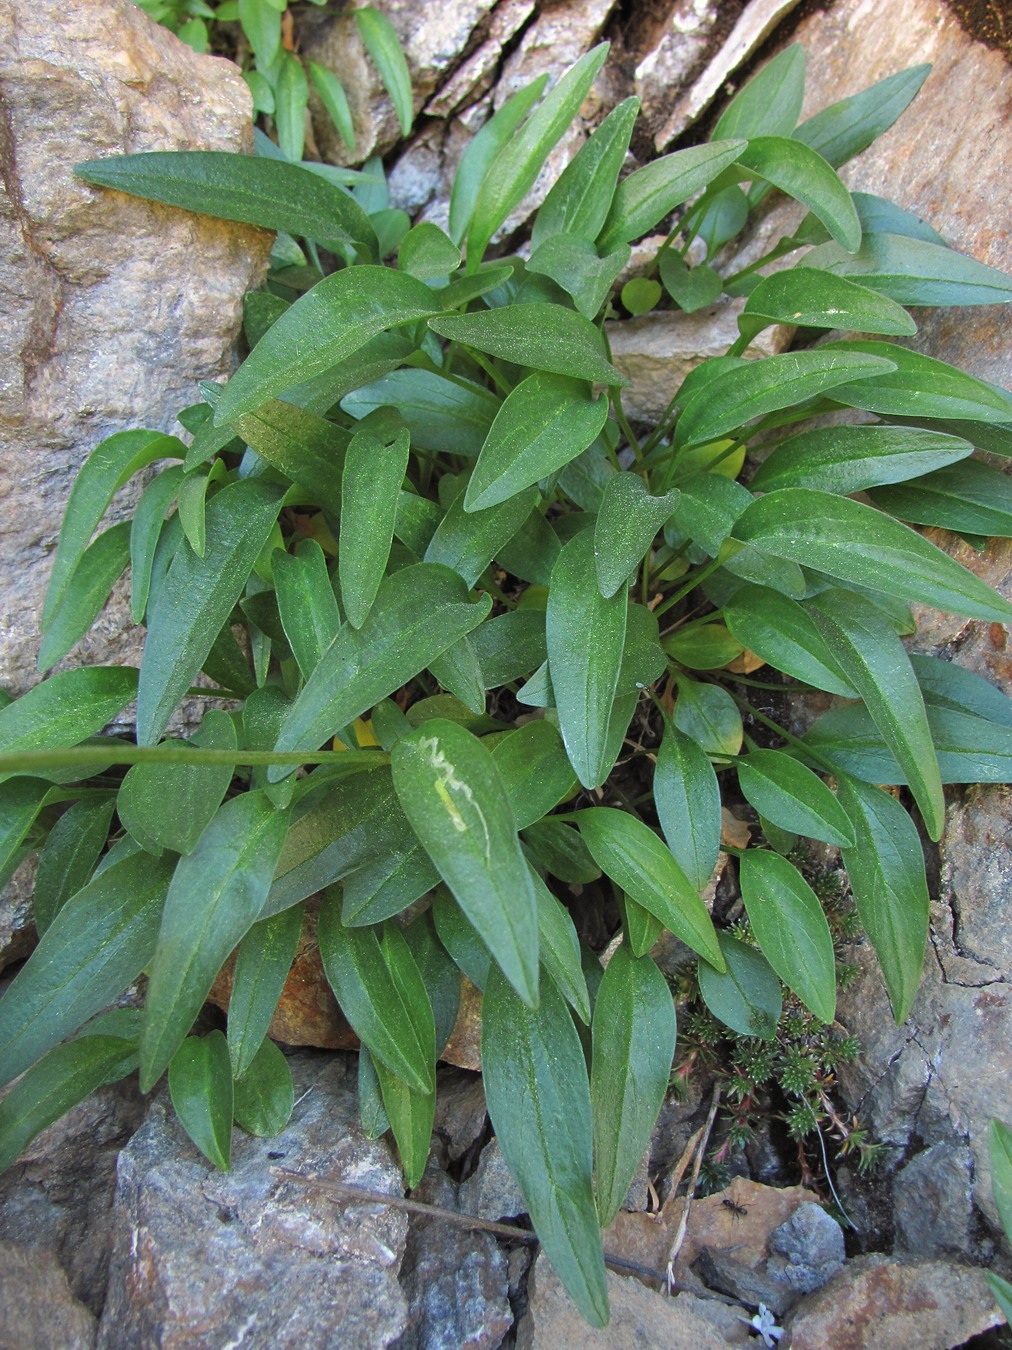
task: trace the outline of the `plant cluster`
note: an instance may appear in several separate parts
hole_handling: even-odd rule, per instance
[[[1012,397],[892,340],[915,332],[907,306],[1005,302],[1010,280],[947,248],[931,228],[891,202],[848,191],[835,170],[896,121],[928,72],[905,71],[800,123],[804,54],[789,48],[731,102],[710,140],[620,176],[638,106],[629,98],[603,120],[553,186],[535,219],[529,256],[488,257],[489,248],[581,106],[607,54],[598,46],[544,93],[543,79],[515,94],[472,139],[453,188],[448,230],[393,218],[377,177],[345,187],[271,155],[155,154],[97,160],[77,170],[85,181],[278,231],[280,268],[245,308],[249,354],[234,376],[179,415],[191,443],[148,429],[116,434],[93,451],[75,485],[52,566],[39,667],[50,671],[87,630],[128,565],[133,618],[147,629],[141,665],[56,672],[0,711],[4,860],[39,847],[38,946],[0,1003],[0,1082],[21,1076],[0,1104],[0,1162],[10,1163],[34,1133],[96,1087],[139,1068],[144,1092],[166,1072],[179,1119],[211,1160],[227,1167],[233,1121],[254,1132],[280,1129],[293,1106],[287,1061],[266,1036],[310,897],[322,894],[318,939],[328,980],[359,1039],[362,1116],[368,1130],[392,1129],[409,1186],[422,1176],[433,1122],[436,1060],[454,1022],[462,972],[483,991],[482,1070],[493,1127],[551,1261],[591,1324],[609,1316],[600,1231],[622,1203],[667,1089],[677,1036],[672,996],[649,951],[666,928],[697,954],[699,991],[714,1016],[758,1045],[776,1037],[785,984],[805,1016],[833,1024],[837,990],[833,938],[822,902],[788,855],[793,835],[837,846],[899,1020],[915,997],[928,933],[928,892],[918,826],[882,783],[906,785],[931,840],[941,835],[944,782],[1006,780],[1012,755],[1012,703],[978,676],[904,649],[912,601],[1003,623],[1012,606],[909,525],[941,524],[971,537],[1012,534],[1009,480],[974,451],[1012,453]],[[638,239],[673,221],[658,271],[673,301],[689,308],[722,277],[722,256],[764,194],[776,187],[808,208],[804,221],[764,262],[808,245],[800,264],[764,276],[759,262],[720,281],[746,298],[733,348],[689,374],[656,427],[630,425],[602,321]],[[778,844],[737,850],[736,865],[754,946],[717,927],[700,897],[721,849],[721,777],[736,784]],[[624,934],[605,969],[581,944],[563,896],[596,879],[611,891]],[[749,703],[751,688],[783,679],[842,700],[798,740]],[[238,947],[227,1033],[189,1034],[218,969]],[[95,534],[118,487],[158,461],[130,519]],[[167,735],[182,700],[231,698],[186,740]],[[798,351],[745,358],[771,324],[793,324],[812,339]],[[145,971],[144,1010],[105,1008]],[[136,700],[136,738],[99,732]],[[760,442],[770,451],[747,483],[746,451]]]

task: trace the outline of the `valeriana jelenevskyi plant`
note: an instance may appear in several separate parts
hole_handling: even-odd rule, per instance
[[[310,897],[320,896],[319,939],[328,980],[360,1040],[362,1116],[371,1132],[392,1129],[410,1186],[422,1175],[432,1128],[436,1061],[454,1022],[461,971],[483,991],[482,1061],[490,1117],[548,1255],[588,1321],[603,1325],[608,1307],[600,1231],[623,1201],[669,1082],[676,1032],[671,992],[649,953],[665,927],[698,955],[698,986],[710,1011],[740,1035],[774,1036],[785,985],[810,1017],[831,1025],[836,1001],[833,941],[821,901],[787,856],[796,835],[838,846],[899,1021],[916,995],[928,929],[928,892],[918,826],[940,838],[944,782],[1006,781],[1012,761],[1012,702],[976,675],[904,649],[913,601],[1000,624],[1012,617],[1007,601],[910,527],[941,524],[971,538],[1012,534],[1010,480],[975,453],[1012,454],[1012,397],[894,341],[916,332],[907,307],[1008,301],[1010,280],[947,248],[931,228],[888,201],[849,193],[835,170],[896,120],[927,73],[908,70],[797,125],[805,73],[800,48],[780,55],[728,106],[711,140],[619,177],[638,105],[632,98],[611,111],[556,182],[537,216],[528,259],[485,255],[586,97],[607,49],[588,53],[544,96],[541,82],[519,92],[477,133],[460,164],[448,225],[392,230],[381,183],[346,190],[291,162],[210,153],[135,155],[81,166],[85,181],[281,231],[326,261],[277,272],[246,304],[249,355],[231,380],[179,415],[192,444],[146,429],[114,435],[95,449],[76,482],[56,552],[44,615],[43,671],[71,652],[128,566],[134,620],[148,629],[141,665],[56,673],[0,712],[4,860],[39,850],[38,946],[0,1003],[1,1081],[20,1078],[0,1104],[0,1159],[9,1163],[37,1131],[97,1086],[138,1068],[146,1092],[167,1072],[177,1114],[208,1158],[227,1167],[232,1123],[268,1134],[292,1111],[292,1078],[267,1032]],[[721,253],[770,187],[797,197],[810,214],[774,256],[813,244],[798,266],[763,277],[759,263],[718,283],[747,296],[733,349],[689,374],[656,427],[630,426],[602,322],[634,241],[674,219],[656,268],[672,299],[690,308],[721,279]],[[721,849],[721,780],[756,809],[764,833],[735,860],[754,947],[716,928],[700,897]],[[582,946],[565,900],[590,882],[611,889],[623,936],[606,969]],[[827,691],[840,701],[798,740],[749,703],[753,686]],[[238,946],[227,1034],[188,1035],[219,968]],[[170,462],[143,489],[132,520],[95,533],[118,487],[153,461]],[[210,693],[235,709],[209,712],[188,742],[165,736],[181,700]],[[748,356],[757,335],[779,322],[817,336],[785,355]],[[144,1011],[102,1011],[145,971]],[[136,699],[136,742],[100,730]],[[768,452],[749,482],[738,481],[751,445]]]

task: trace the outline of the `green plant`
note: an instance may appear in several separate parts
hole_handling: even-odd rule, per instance
[[[305,122],[311,82],[350,154],[355,150],[354,124],[346,92],[334,72],[314,62],[303,62],[291,47],[290,32],[286,41],[285,22],[290,0],[223,0],[214,7],[203,0],[134,0],[151,18],[167,27],[198,52],[206,52],[217,37],[216,26],[223,23],[238,23],[244,43],[243,74],[252,96],[254,113],[272,117],[281,151],[289,160],[301,161],[304,148]],[[397,34],[386,15],[366,5],[354,10],[355,24],[363,44],[372,59],[395,108],[402,134],[409,135],[413,119],[412,90],[407,65]],[[309,0],[321,8],[328,0]]]
[[[989,1129],[989,1152],[992,1174],[992,1191],[1006,1237],[1012,1243],[1012,1130],[998,1120],[992,1120]],[[1012,1324],[1012,1284],[994,1272],[987,1272],[987,1278],[996,1302],[1011,1326]]]
[[[539,103],[543,82],[515,94],[476,135],[460,163],[447,232],[393,217],[375,175],[351,189],[272,156],[137,155],[82,165],[84,180],[279,231],[278,268],[246,305],[248,356],[231,380],[179,415],[193,442],[145,430],[117,434],[93,451],[74,488],[51,571],[40,668],[49,669],[75,646],[129,562],[132,614],[148,628],[141,668],[97,667],[58,672],[0,711],[0,766],[6,867],[39,848],[38,945],[0,1005],[1,1081],[23,1075],[0,1104],[0,1162],[9,1163],[35,1132],[98,1085],[139,1068],[145,1092],[165,1072],[181,1120],[212,1161],[227,1166],[231,1123],[267,1133],[285,1121],[293,1100],[286,1062],[264,1039],[310,896],[323,892],[318,929],[327,976],[360,1041],[363,1121],[394,1133],[410,1186],[422,1175],[432,1125],[436,1059],[455,1019],[461,970],[484,991],[482,1061],[491,1120],[550,1258],[589,1322],[608,1319],[600,1229],[615,1214],[647,1142],[668,1081],[676,1041],[672,996],[648,952],[666,927],[698,954],[698,984],[709,1010],[740,1035],[772,1041],[786,984],[813,1019],[834,1022],[834,944],[822,902],[788,856],[798,835],[840,848],[861,922],[878,955],[898,1020],[910,1012],[925,951],[929,899],[918,829],[900,801],[874,784],[906,784],[932,840],[942,831],[942,783],[1006,779],[1012,751],[1012,703],[979,677],[903,648],[911,600],[1002,623],[1012,606],[903,522],[947,525],[971,536],[1012,533],[1008,479],[972,451],[1012,452],[1012,400],[1007,393],[887,340],[915,329],[904,305],[1007,301],[1012,283],[957,253],[895,204],[850,194],[834,171],[902,113],[927,71],[904,72],[796,127],[805,63],[796,47],[772,63],[730,104],[712,142],[667,156],[618,180],[637,109],[629,99],[604,118],[538,211],[529,259],[484,255],[580,106],[607,54],[603,45],[580,60]],[[676,300],[671,260],[702,238],[710,270],[770,184],[798,197],[811,214],[776,254],[815,244],[800,266],[761,279],[757,264],[723,283],[748,295],[733,350],[694,369],[656,427],[631,426],[601,320],[635,241],[677,213],[658,270]],[[755,948],[716,928],[700,897],[720,851],[721,774],[758,812],[770,844],[734,851]],[[591,885],[614,896],[625,934],[606,969],[582,947],[564,897]],[[813,686],[847,699],[798,740],[748,699],[757,684],[763,700]],[[747,361],[743,351],[774,322],[874,334]],[[188,1035],[219,966],[239,947],[227,1034]],[[117,488],[143,468],[166,459],[127,522],[93,536]],[[234,712],[209,711],[189,742],[165,736],[183,698],[232,698]],[[144,1012],[101,1010],[146,970]],[[99,731],[136,698],[136,741]],[[747,486],[738,481],[750,446],[773,447]],[[820,418],[858,409],[860,426]]]

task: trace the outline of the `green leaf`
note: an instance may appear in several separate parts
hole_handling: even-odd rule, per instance
[[[655,280],[642,277],[635,277],[626,282],[621,291],[621,302],[630,315],[637,317],[649,313],[659,302],[663,293],[660,283]]]
[[[767,820],[787,831],[824,841],[839,848],[854,847],[854,835],[846,813],[828,786],[814,773],[788,754],[778,750],[758,749],[739,759],[736,764],[741,790],[747,801]]]
[[[492,758],[500,774],[512,807],[518,829],[523,829],[541,819],[569,794],[577,782],[558,731],[550,722],[538,720],[529,722],[499,739],[492,749]]]
[[[544,611],[518,609],[487,620],[468,638],[479,660],[484,687],[494,689],[512,680],[524,677],[547,658],[547,648]]]
[[[162,907],[174,866],[139,852],[113,862],[65,903],[0,1002],[0,1082],[8,1082],[112,1001],[147,967],[155,951]]]
[[[147,606],[152,571],[156,550],[168,510],[177,497],[184,471],[182,465],[175,465],[159,473],[144,490],[134,510],[130,534],[131,616],[135,625],[143,622]]]
[[[572,885],[585,885],[597,879],[601,873],[583,842],[582,837],[572,826],[555,818],[546,818],[524,828],[524,841],[540,866],[560,880]]]
[[[303,539],[298,544],[294,555],[276,551],[273,556],[273,574],[281,623],[304,680],[308,679],[323,653],[336,636],[340,626],[340,613],[323,551],[315,540]]]
[[[132,701],[137,692],[137,671],[130,667],[98,666],[75,669],[57,674],[37,685],[20,698],[0,708],[0,753],[9,754],[75,746],[99,731]],[[0,774],[1,782],[12,775]]]
[[[576,115],[607,56],[608,44],[602,43],[591,50],[564,73],[515,137],[505,142],[483,179],[475,201],[468,230],[467,244],[469,263],[479,261],[496,231],[531,189],[549,154]]]
[[[738,590],[722,610],[729,629],[746,647],[774,667],[817,688],[849,698],[857,697],[857,691],[846,681],[809,615],[799,603],[765,587],[746,586]]]
[[[638,903],[663,923],[665,927],[713,965],[722,968],[722,961],[711,919],[696,890],[665,844],[646,825],[633,815],[610,807],[594,807],[577,812],[575,821],[594,860],[610,878]]]
[[[1001,1121],[994,1119],[990,1122],[988,1133],[989,1157],[992,1175],[991,1179],[993,1197],[1006,1234],[1012,1233],[1012,1130]]]
[[[701,997],[711,1013],[738,1035],[770,1040],[775,1036],[782,1011],[782,996],[780,983],[766,958],[752,947],[722,932],[717,935],[726,970],[721,974],[707,964],[700,964],[697,971]]]
[[[397,742],[392,753],[392,769],[397,796],[418,838],[461,907],[524,1002],[533,1008],[538,1000],[537,904],[529,872],[517,839],[515,818],[507,789],[490,753],[473,734],[447,720],[433,719]]]
[[[198,1014],[219,969],[256,920],[264,904],[287,832],[288,818],[261,792],[254,790],[225,802],[201,837],[193,853],[179,860],[166,898],[156,952],[147,991],[141,1047],[141,1091],[149,1091],[169,1063]],[[200,895],[199,912],[194,913],[194,895]]]
[[[478,659],[468,637],[462,637],[430,665],[430,672],[442,688],[446,690],[473,714],[480,716],[485,712],[486,691]]]
[[[357,632],[346,625],[331,642],[288,715],[278,740],[277,750],[312,748],[321,744],[382,699],[394,692],[481,622],[491,607],[491,596],[469,604],[467,587],[458,575],[437,564],[422,563],[408,567],[383,581],[369,618]],[[269,770],[271,782],[287,776],[288,765]]]
[[[112,797],[86,797],[71,804],[49,831],[44,847],[40,850],[33,899],[34,920],[40,936],[45,933],[66,901],[86,884],[106,843],[115,802]]]
[[[305,71],[301,61],[289,51],[284,51],[275,85],[275,103],[274,116],[279,145],[286,158],[297,163],[302,160],[304,147],[306,111],[308,104],[308,85]]]
[[[499,550],[497,561],[511,575],[547,589],[551,581],[551,573],[561,548],[558,536],[552,526],[540,510],[534,510],[506,546]]]
[[[342,599],[349,622],[355,630],[361,628],[373,604],[386,569],[393,537],[397,505],[409,458],[409,436],[405,428],[390,441],[363,427],[354,435],[347,451],[342,478],[342,499],[339,542],[340,556],[339,571]]]
[[[500,405],[498,399],[480,386],[461,381],[458,377],[453,381],[434,371],[417,368],[397,369],[348,394],[342,401],[342,408],[356,418],[362,418],[378,408],[395,407],[409,430],[413,447],[448,455],[459,455],[474,459],[480,451]]]
[[[350,437],[343,429],[302,409],[281,401],[270,401],[254,411],[236,418],[233,425],[245,442],[267,463],[306,490],[314,500],[336,517],[340,510],[340,475]]]
[[[995,722],[1004,727],[1012,727],[1012,700],[985,679],[950,661],[914,652],[909,658],[927,704],[932,707],[949,709],[962,713],[967,713]]]
[[[253,1135],[269,1137],[280,1133],[288,1123],[294,1107],[294,1090],[291,1072],[285,1057],[276,1044],[266,1038],[247,1070],[234,1084],[234,1122]]]
[[[271,4],[269,0],[238,0],[239,20],[260,67],[269,69],[276,60],[281,49],[281,13],[278,6]]]
[[[43,673],[62,659],[88,631],[107,602],[113,586],[125,569],[129,561],[130,522],[123,521],[107,529],[86,549],[62,593],[59,603],[51,617],[39,651],[38,668]]]
[[[1012,395],[943,362],[897,345],[872,341],[848,341],[827,344],[822,351],[877,356],[892,362],[896,370],[880,372],[871,379],[856,377],[854,382],[835,388],[833,399],[848,406],[880,413],[904,417],[979,420],[985,422],[1004,422],[1012,418]]]
[[[624,594],[607,599],[600,594],[594,564],[594,538],[585,530],[566,543],[553,569],[546,620],[549,665],[562,736],[573,768],[584,787],[596,787],[604,781],[613,765],[608,756],[608,729],[620,675],[628,608]]]
[[[835,956],[829,926],[817,896],[793,865],[779,854],[763,850],[747,850],[739,859],[739,875],[743,901],[757,942],[773,969],[814,1015],[827,1024],[834,1022],[836,1002]]]
[[[538,492],[534,487],[486,509],[468,512],[465,506],[466,491],[458,492],[425,549],[425,562],[449,567],[463,578],[468,586],[474,586],[489,564],[514,536],[538,503]]]
[[[913,335],[917,326],[904,309],[887,296],[828,271],[819,270],[808,257],[804,264],[766,277],[751,291],[738,323],[743,339],[750,343],[766,327],[778,323],[800,326],[893,335]]]
[[[304,906],[300,903],[256,923],[241,941],[233,972],[231,993],[229,999],[227,1036],[233,1074],[238,1080],[248,1070],[263,1043],[296,954],[302,927]]]
[[[780,189],[807,207],[825,226],[833,239],[852,252],[860,247],[862,234],[860,222],[851,195],[828,161],[801,140],[772,135],[750,138],[746,148],[736,155],[736,167],[746,176],[760,179]]]
[[[336,366],[364,348],[370,340],[390,329],[433,315],[441,308],[433,292],[421,281],[388,267],[355,266],[342,269],[316,284],[278,318],[225,387],[215,411],[216,424],[234,424],[241,414],[251,412],[269,399]]]
[[[916,482],[897,487],[882,487],[870,495],[874,505],[904,520],[918,524],[938,526],[964,534],[1007,537],[1012,533],[1012,483],[1004,472],[980,461],[967,459],[962,463],[945,467],[917,478]]]
[[[484,990],[492,961],[487,947],[476,930],[444,887],[440,886],[435,891],[432,908],[434,924],[440,941],[462,974],[479,990]]]
[[[96,160],[75,167],[75,175],[85,181],[218,218],[246,223],[313,239],[325,245],[360,246],[367,251],[376,250],[376,237],[368,218],[349,194],[296,164],[284,160],[215,151],[145,152]]]
[[[213,1165],[224,1171],[229,1170],[234,1096],[227,1044],[223,1032],[216,1030],[203,1037],[188,1037],[176,1052],[169,1067],[169,1089],[174,1110],[191,1140]]]
[[[490,355],[533,369],[613,386],[622,386],[628,383],[606,358],[604,342],[599,330],[585,317],[560,305],[544,303],[516,303],[498,309],[446,316],[429,320],[429,327],[441,336]]]
[[[655,536],[676,508],[680,494],[675,489],[662,496],[653,496],[640,476],[630,471],[615,474],[607,481],[594,532],[594,560],[598,585],[603,597],[610,598],[620,591],[650,548]]]
[[[465,148],[460,160],[451,192],[448,233],[458,246],[467,235],[481,188],[496,158],[543,92],[548,78],[545,72],[512,95],[479,130]]]
[[[707,203],[696,227],[697,236],[706,244],[706,257],[712,260],[721,247],[739,234],[747,222],[749,211],[749,201],[744,192],[736,184],[711,193],[703,200]],[[660,258],[661,275],[663,281],[667,260],[678,256],[669,250]],[[722,286],[722,282],[718,276],[718,283]]]
[[[363,1134],[369,1139],[377,1139],[391,1128],[383,1102],[375,1062],[367,1049],[362,1045],[359,1050],[357,1084],[360,1124]]]
[[[524,379],[509,394],[499,410],[485,440],[467,488],[463,507],[469,512],[483,510],[503,502],[560,469],[593,443],[603,428],[608,412],[607,398],[594,399],[586,381],[555,374],[537,372]]]
[[[600,984],[593,1015],[590,1086],[593,1130],[597,1208],[600,1225],[607,1226],[622,1206],[652,1134],[667,1089],[676,1043],[676,1020],[672,995],[661,972],[650,957],[636,958],[621,944],[613,953]]]
[[[407,63],[396,31],[387,16],[374,8],[368,6],[354,10],[355,23],[363,43],[374,62],[394,106],[402,135],[406,136],[410,133],[413,117],[412,86]]]
[[[742,654],[745,645],[732,636],[722,623],[705,623],[681,628],[664,640],[663,648],[666,653],[681,665],[693,670],[713,670],[722,668]]]
[[[547,981],[538,1010],[530,1011],[493,967],[484,996],[482,1036],[483,1084],[496,1138],[523,1195],[534,1226],[550,1261],[584,1318],[594,1327],[606,1326],[609,1317],[606,1277],[592,1181],[593,1152],[590,1090],[582,1046],[563,998]]]
[[[61,800],[63,794],[48,781],[40,778],[17,777],[0,785],[0,875],[4,883],[16,866],[22,843],[42,809],[53,800]]]
[[[737,431],[753,419],[827,393],[861,376],[879,377],[894,368],[896,363],[882,356],[841,350],[838,343],[814,350],[786,353],[765,358],[723,371],[687,399],[677,425],[677,441],[682,446],[698,445]],[[887,352],[901,349],[888,347]]]
[[[708,756],[736,756],[740,750],[743,737],[741,716],[730,694],[718,685],[704,683],[676,674],[677,696],[673,716],[675,727],[696,742]]]
[[[411,229],[402,242],[398,252],[398,267],[421,280],[429,282],[451,275],[460,264],[460,251],[447,234],[432,222],[422,221]]]
[[[136,1066],[136,1047],[132,1041],[117,1036],[87,1033],[75,1040],[51,1050],[40,1062],[26,1072],[0,1101],[0,1172],[12,1165],[20,1154],[39,1133],[103,1085],[125,1077]]]
[[[664,930],[664,925],[652,914],[623,892],[618,895],[619,909],[625,941],[636,959],[647,956],[653,949]]]
[[[632,172],[617,185],[606,221],[596,241],[601,255],[612,252],[621,244],[630,243],[646,234],[676,208],[701,191],[726,168],[739,158],[745,144],[742,140],[724,140],[675,152],[656,160]]]
[[[930,837],[937,842],[944,825],[944,798],[940,776],[921,692],[906,651],[887,618],[866,597],[832,588],[808,602],[807,609],[846,679],[858,690],[873,721],[906,773]]]
[[[549,238],[564,236],[592,244],[601,230],[608,213],[639,108],[639,99],[627,98],[614,108],[584,143],[553,185],[538,212],[532,231],[532,244],[535,250]]]
[[[906,306],[935,306],[1007,303],[1012,297],[1012,277],[932,239],[915,238],[900,232],[866,232],[861,247],[856,253],[850,253],[834,243],[825,243],[806,255],[806,265],[821,268],[838,275],[859,278],[862,285]]]
[[[795,138],[815,150],[834,167],[844,164],[869,146],[891,127],[916,95],[931,69],[928,63],[906,69],[880,81],[862,92],[839,101],[823,109],[800,125],[793,133]]]
[[[793,132],[800,114],[804,95],[806,58],[804,48],[797,42],[783,50],[752,78],[732,100],[719,119],[712,133],[714,139],[732,137],[753,137],[761,135],[789,135]]]
[[[188,690],[243,590],[252,567],[274,528],[284,492],[282,487],[258,479],[244,479],[221,489],[207,506],[207,550],[201,560],[185,545],[175,555],[150,614],[138,688],[137,735],[139,745],[155,744],[178,703]]]
[[[930,904],[923,851],[915,824],[897,800],[882,790],[839,775],[839,800],[849,815],[857,843],[842,854],[860,920],[878,957],[898,1026],[908,1017],[919,987],[927,942]]]
[[[718,782],[709,759],[696,742],[668,722],[657,757],[653,782],[653,795],[659,823],[674,858],[690,883],[698,891],[702,891],[709,881],[718,860],[721,830],[721,806]]]
[[[435,1086],[434,1065],[428,1049],[435,1037],[431,1004],[404,1000],[400,981],[396,980],[386,959],[375,928],[347,928],[340,922],[340,890],[328,888],[320,911],[318,931],[321,957],[327,978],[349,1023],[375,1059],[417,1092],[432,1093]]]
[[[681,309],[690,314],[714,302],[723,290],[723,279],[714,269],[703,263],[690,269],[677,253],[669,250],[662,254],[659,263],[659,275],[666,291]]]
[[[149,430],[135,430],[117,433],[105,439],[91,452],[77,476],[65,512],[42,611],[42,627],[44,632],[52,621],[68,584],[116,491],[136,473],[160,458],[183,458],[186,449],[176,437]]]
[[[749,484],[754,491],[768,492],[790,487],[803,487],[848,496],[861,491],[914,478],[966,458],[974,448],[968,440],[938,432],[910,428],[871,425],[825,427],[796,434],[775,447]]]
[[[540,962],[542,966],[575,1013],[585,1025],[589,1025],[591,1018],[591,1002],[582,965],[580,942],[568,910],[552,893],[532,866],[530,872],[537,902]]]
[[[344,89],[337,77],[331,70],[312,61],[306,61],[309,77],[344,144],[349,155],[354,155],[355,151],[354,123],[348,99]]]
[[[1002,622],[1012,617],[1012,607],[980,580],[914,531],[871,507],[832,494],[801,488],[789,488],[767,494],[747,509],[736,523],[735,537],[755,544],[774,556],[785,558],[857,586],[969,616]]]
[[[671,524],[711,556],[716,557],[733,530],[736,520],[751,503],[752,495],[739,484],[715,472],[694,472],[690,470],[688,478],[681,481],[681,495],[678,512]],[[726,559],[731,562],[735,554]]]
[[[456,1023],[460,1002],[460,971],[438,938],[430,908],[402,930],[420,974],[433,1009],[436,1052],[440,1053],[449,1041]]]
[[[593,244],[583,239],[559,234],[546,239],[533,253],[527,264],[527,272],[549,277],[570,295],[579,313],[593,321],[600,311],[616,278],[629,260],[630,250],[626,244],[602,258]],[[655,300],[645,306],[651,309]],[[657,283],[645,283],[653,287]],[[658,286],[657,297],[661,294]]]
[[[997,1304],[1007,1321],[1012,1322],[1012,1284],[1005,1280],[994,1272],[985,1270],[985,1277]]]

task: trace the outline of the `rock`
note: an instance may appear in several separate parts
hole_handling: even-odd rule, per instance
[[[781,1273],[791,1287],[804,1295],[819,1289],[843,1266],[846,1258],[844,1236],[840,1225],[819,1205],[808,1202],[801,1204],[789,1219],[771,1234],[768,1245],[772,1254],[786,1259],[787,1263]]]
[[[457,1164],[471,1148],[485,1129],[488,1118],[481,1076],[444,1066],[437,1072],[437,1096],[434,1129],[445,1141],[448,1158],[451,1164]]]
[[[973,1215],[972,1156],[968,1148],[939,1143],[917,1154],[897,1175],[893,1184],[893,1195],[897,1251],[923,1257],[937,1257],[953,1254],[969,1258],[973,1253]]]
[[[115,1190],[117,1154],[143,1120],[144,1106],[133,1078],[98,1090],[36,1137],[14,1165],[0,1175],[0,1239],[53,1252],[66,1273],[73,1295],[97,1315],[105,1301],[111,1237],[110,1213]]]
[[[950,1350],[1004,1321],[996,1308],[982,1271],[935,1261],[904,1263],[877,1256],[855,1257],[824,1289],[804,1300],[787,1320],[791,1350],[900,1350]]]
[[[27,957],[34,948],[37,940],[32,908],[37,860],[32,854],[21,863],[8,882],[0,888],[0,970]]]
[[[538,1256],[528,1278],[529,1308],[517,1326],[517,1350],[670,1350],[674,1347],[691,1346],[693,1350],[722,1350],[728,1343],[713,1324],[688,1305],[651,1291],[635,1280],[606,1273],[612,1320],[604,1330],[592,1330],[580,1315],[542,1251]]]
[[[54,1255],[48,1250],[0,1241],[0,1346],[32,1350],[91,1350],[95,1342],[96,1321],[91,1312],[73,1296],[64,1273]]]
[[[635,69],[634,89],[641,102],[641,114],[650,133],[655,134],[670,112],[673,98],[685,87],[690,77],[709,49],[720,15],[720,8],[715,0],[676,0],[661,34],[640,59]]]
[[[425,108],[426,116],[447,117],[463,105],[479,98],[491,88],[504,46],[511,41],[535,10],[534,0],[502,0],[493,11],[487,37],[463,63]]]
[[[408,1226],[405,1214],[389,1207],[352,1203],[274,1175],[273,1165],[400,1195],[403,1181],[387,1143],[367,1140],[359,1131],[354,1058],[303,1054],[290,1058],[298,1104],[288,1126],[276,1138],[260,1139],[234,1131],[231,1170],[224,1174],[212,1168],[185,1135],[163,1093],[151,1103],[148,1119],[120,1155],[113,1219],[114,1235],[109,1291],[99,1330],[100,1350],[131,1350],[140,1345],[158,1345],[163,1350],[218,1350],[227,1343],[255,1350],[315,1345],[386,1346],[406,1327],[406,1302],[397,1280]]]
[[[726,1295],[753,1309],[757,1309],[762,1305],[767,1307],[779,1317],[794,1304],[800,1295],[779,1272],[768,1268],[755,1267],[724,1252],[704,1246],[693,1268],[708,1287]]]
[[[0,685],[18,694],[37,681],[38,617],[63,508],[80,462],[103,437],[130,427],[174,430],[176,412],[199,398],[197,381],[223,375],[231,366],[244,293],[263,273],[271,235],[86,185],[72,176],[75,163],[123,152],[180,149],[249,150],[251,143],[249,91],[232,63],[196,53],[126,0],[94,0],[86,5],[0,0],[0,85],[4,92],[0,132],[4,185],[0,190],[0,308],[8,316],[0,337],[0,403],[4,408],[0,453]],[[136,662],[141,647],[121,601],[74,652],[77,662]]]
[[[482,995],[466,978],[462,977],[459,1009],[453,1032],[440,1057],[443,1062],[476,1072],[481,1070],[480,1042],[481,1038],[481,1015]]]
[[[460,1206],[462,1211],[491,1221],[510,1220],[527,1212],[526,1203],[508,1167],[497,1141],[493,1139],[483,1150],[476,1170],[460,1187]]]

